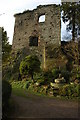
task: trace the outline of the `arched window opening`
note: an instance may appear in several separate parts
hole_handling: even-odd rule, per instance
[[[45,22],[45,15],[41,15],[40,17],[39,15],[39,23],[44,22]]]

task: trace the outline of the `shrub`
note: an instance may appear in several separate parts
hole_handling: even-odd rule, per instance
[[[44,71],[43,74],[43,80],[44,78],[43,84],[48,84],[53,80],[53,76],[51,71]]]
[[[68,84],[69,81],[71,76],[71,73],[68,71],[64,70],[61,71],[61,76],[64,77],[64,78]]]
[[[77,84],[75,88],[75,92],[74,92],[73,96],[77,96],[76,95],[80,98],[80,84]]]
[[[76,75],[76,78],[80,80],[80,74],[78,72]]]
[[[21,62],[24,57],[25,59],[25,56],[30,52],[26,49],[28,48],[24,48],[16,52],[14,52],[12,51],[6,63],[4,64],[3,65],[3,74],[2,75],[3,79],[9,81],[13,79],[14,80],[21,80],[21,78],[19,72],[19,67]],[[27,51],[29,52],[26,52]]]
[[[72,60],[68,60],[68,61],[66,65],[66,69],[69,71],[71,71],[73,69]]]
[[[59,89],[57,88],[53,90],[53,95],[55,96],[59,95]]]
[[[17,82],[14,81],[11,83],[13,88],[21,88],[26,89],[27,88],[28,90],[28,86],[29,88],[31,81],[30,83],[31,79],[30,81],[15,81]]]
[[[80,97],[80,92],[79,94],[80,88],[80,83],[79,85],[71,84],[73,85],[70,84],[66,84],[68,85],[64,85],[64,86],[60,88],[59,94],[62,96],[67,96],[68,98],[75,97]]]
[[[24,85],[24,88],[28,89],[30,85],[30,81],[26,81]]]
[[[56,68],[52,69],[53,80],[54,79],[58,78],[60,71],[58,68]]]
[[[43,72],[41,71],[38,73],[34,74],[34,80],[37,81],[43,79]]]
[[[8,80],[11,78],[11,74],[12,70],[11,67],[6,67],[6,68],[5,70],[3,66],[3,70],[2,79],[7,81]]]
[[[34,73],[38,73],[40,70],[40,62],[37,56],[33,55],[30,55],[26,57],[25,58],[21,63],[20,66],[19,70],[20,68],[20,74],[23,75],[30,75],[33,80],[33,77]]]

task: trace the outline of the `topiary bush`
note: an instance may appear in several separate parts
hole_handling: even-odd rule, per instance
[[[24,61],[23,59],[22,62],[20,64],[19,71],[20,69],[20,74],[23,75],[30,75],[33,80],[33,77],[34,73],[38,73],[40,70],[40,64],[41,64],[37,56],[33,55],[28,55],[30,56],[25,57]]]

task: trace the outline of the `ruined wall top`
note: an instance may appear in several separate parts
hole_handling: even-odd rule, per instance
[[[19,15],[23,15],[23,14],[35,12],[35,11],[40,9],[43,8],[47,8],[45,7],[51,8],[52,7],[58,9],[56,8],[60,8],[60,5],[52,4],[48,4],[50,5],[42,5],[36,6],[38,7],[32,10],[27,10],[21,13],[18,13],[14,15],[14,17],[18,17]]]

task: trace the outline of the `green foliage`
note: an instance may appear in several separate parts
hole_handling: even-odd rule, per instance
[[[80,32],[80,18],[79,20],[80,16],[80,3],[75,3],[71,2],[73,3],[64,2],[63,4],[62,2],[62,18],[64,23],[69,21],[68,26],[67,24],[67,29],[68,31],[72,30],[72,40],[75,40],[75,37],[78,35],[76,34]]]
[[[48,84],[52,81],[53,77],[53,75],[51,71],[44,71],[43,74],[43,81],[44,79],[43,84]]]
[[[11,53],[11,47],[13,47],[9,44],[8,40],[7,33],[8,32],[4,31],[4,28],[2,28],[2,56],[3,62],[6,61],[6,60],[9,56],[10,51]]]
[[[20,51],[20,50],[15,53],[16,52],[11,52],[11,53],[8,59],[7,58],[7,62],[4,64],[3,65],[3,75],[2,73],[3,80],[9,80],[7,81],[13,80],[17,80],[15,81],[20,80],[21,80],[21,76],[19,70],[20,63],[25,56],[27,55],[26,50],[27,49],[23,49],[23,50]]]
[[[40,85],[43,85],[45,83],[44,74],[43,76],[44,73],[40,71],[40,73],[38,73],[34,74],[34,82],[36,82]]]
[[[34,74],[34,77],[35,81],[42,79],[43,79],[43,72],[39,71],[41,72]]]
[[[13,88],[19,88],[28,89],[29,86],[31,82],[31,80],[27,81],[16,81],[18,82],[13,81],[11,84]]]
[[[53,87],[49,85],[45,84],[38,84],[38,82],[40,82],[41,81],[36,82],[36,83],[31,81],[32,80],[27,80],[29,81],[18,81],[16,82],[14,81],[11,83],[13,88],[14,89],[18,88],[16,89],[22,89],[23,91],[23,89],[31,91],[34,93],[36,93],[34,92],[38,93],[51,96],[57,96],[69,98],[71,99],[72,98],[80,98],[80,84],[65,84],[58,87],[58,86]]]
[[[62,96],[67,96],[68,98],[75,97],[80,97],[80,92],[79,94],[80,87],[80,83],[79,85],[71,84],[73,85],[70,84],[66,84],[68,85],[64,85],[64,86],[60,88],[59,94]]]
[[[76,78],[80,80],[80,74],[78,72],[76,75]]]
[[[61,72],[61,76],[65,78],[63,79],[65,79],[67,83],[70,82],[71,73],[70,72],[66,70],[62,70]]]
[[[66,65],[66,67],[67,71],[71,71],[73,68],[72,61],[69,60]]]
[[[76,78],[80,80],[80,69],[79,64],[76,69],[72,71],[75,72],[76,76]]]
[[[6,81],[10,80],[11,76],[11,71],[12,71],[11,67],[7,67],[5,70],[3,67],[3,71],[2,78],[4,80],[8,80]]]
[[[34,73],[38,73],[40,70],[40,62],[37,56],[33,55],[30,55],[26,57],[25,58],[20,64],[20,69],[19,67],[21,75],[30,75],[32,78],[33,80],[33,77]]]
[[[55,79],[59,77],[60,70],[57,68],[53,68],[52,71],[53,79]]]
[[[59,88],[57,88],[53,90],[53,94],[56,98],[57,95],[59,95]]]

